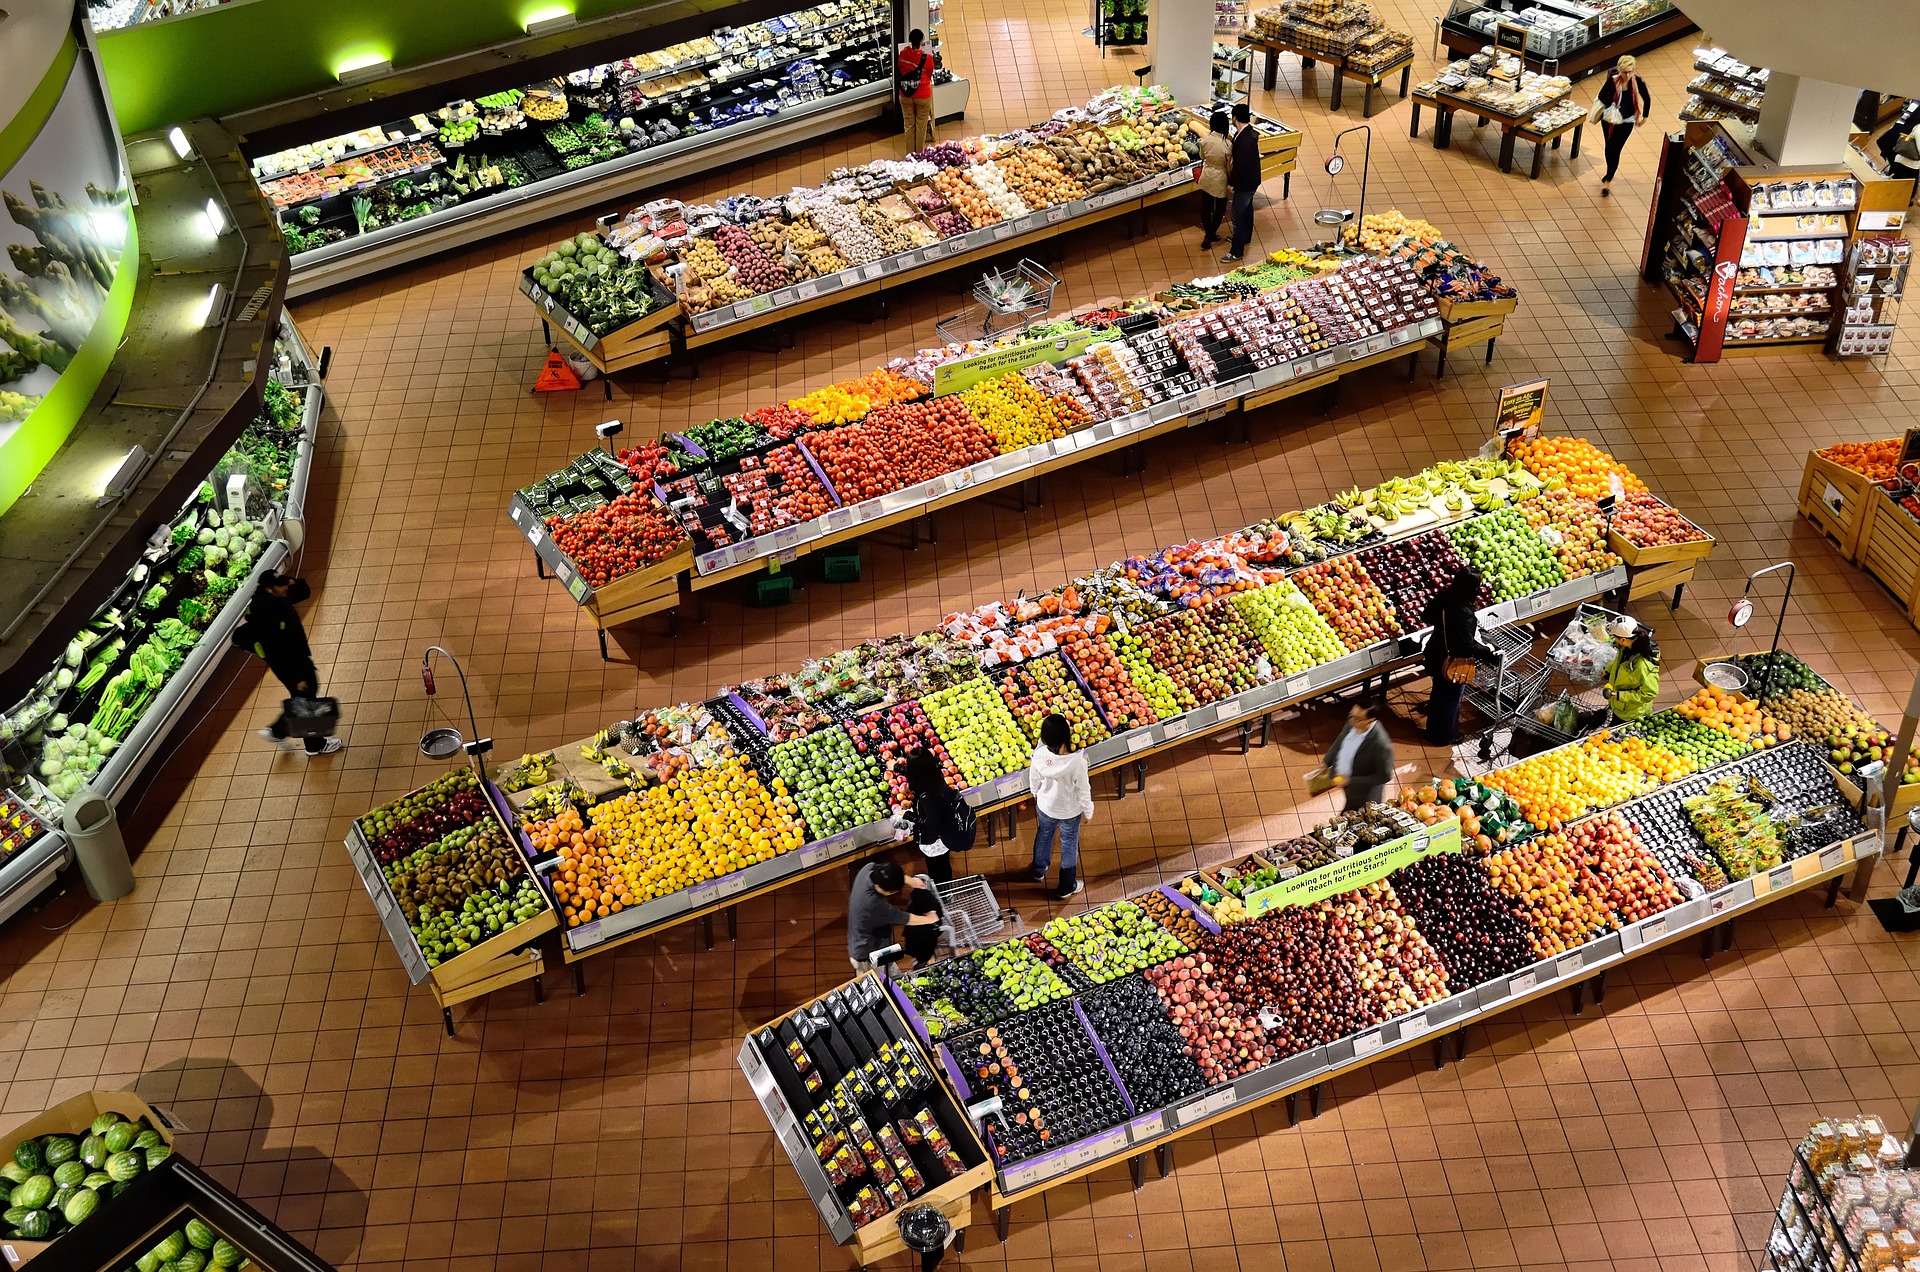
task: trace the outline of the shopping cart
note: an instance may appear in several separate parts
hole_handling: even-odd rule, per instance
[[[991,272],[982,276],[973,289],[974,306],[936,322],[935,332],[948,345],[962,345],[975,341],[987,341],[1037,323],[1050,315],[1060,279],[1042,265],[1023,257],[1009,270]]]
[[[1025,931],[1023,921],[1014,909],[999,907],[986,877],[975,875],[933,885],[944,916],[943,941],[955,953],[989,944],[1011,925],[1011,935],[1020,935]]]
[[[1547,675],[1532,709],[1515,724],[1549,745],[1557,745],[1581,737],[1604,724],[1610,712],[1603,683],[1618,653],[1607,634],[1607,627],[1622,615],[1589,602],[1578,607],[1566,627],[1547,650],[1544,664]],[[1571,712],[1561,709],[1562,698]]]
[[[1548,678],[1549,668],[1531,652],[1535,637],[1530,628],[1518,625],[1481,633],[1483,642],[1494,652],[1494,658],[1476,658],[1475,678],[1465,691],[1464,701],[1489,722],[1480,737],[1479,758],[1484,765],[1492,763],[1496,731],[1524,720]]]

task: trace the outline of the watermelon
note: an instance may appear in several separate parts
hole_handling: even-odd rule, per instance
[[[92,1215],[100,1202],[98,1192],[81,1188],[68,1199],[63,1210],[64,1217],[69,1224],[77,1225]]]
[[[154,1272],[162,1267],[164,1262],[155,1251],[150,1251],[136,1260],[134,1266],[135,1272]]]
[[[51,1211],[40,1209],[34,1209],[24,1216],[18,1226],[21,1236],[26,1239],[40,1241],[48,1239],[52,1234],[55,1219]]]
[[[149,1170],[155,1169],[171,1155],[172,1151],[170,1146],[164,1144],[146,1150],[145,1157],[145,1167]]]
[[[129,1147],[143,1151],[166,1142],[157,1130],[149,1128],[140,1132]]]
[[[210,1250],[218,1239],[218,1233],[199,1218],[190,1218],[185,1225],[184,1232],[189,1245],[198,1250]]]
[[[77,1185],[58,1186],[49,1201],[47,1208],[56,1211],[61,1211],[69,1200],[79,1191],[86,1191]]]
[[[32,1209],[36,1209],[43,1206],[50,1200],[56,1186],[50,1175],[33,1175],[26,1181],[15,1187],[10,1194],[10,1205]]]
[[[203,1252],[196,1249],[189,1249],[181,1254],[170,1266],[180,1272],[201,1272],[207,1265],[207,1257]]]
[[[107,1129],[126,1120],[120,1114],[112,1112],[101,1112],[91,1123],[90,1130],[92,1134],[104,1135]]]
[[[27,1139],[16,1146],[13,1152],[13,1161],[31,1174],[39,1173],[46,1165],[44,1152],[39,1140]]]
[[[78,1142],[70,1136],[58,1135],[46,1138],[44,1149],[47,1166],[56,1166],[75,1159],[78,1155]]]
[[[108,1155],[102,1137],[96,1133],[91,1133],[82,1139],[80,1146],[80,1158],[89,1166],[95,1169],[103,1168]]]
[[[88,1173],[82,1182],[85,1187],[96,1190],[113,1183],[112,1177],[103,1171],[95,1170]]]
[[[210,1251],[211,1262],[214,1267],[225,1269],[237,1268],[246,1257],[238,1247],[224,1238],[218,1238]]]
[[[84,1164],[76,1160],[68,1160],[55,1167],[52,1176],[56,1185],[61,1187],[79,1185],[83,1183],[88,1174],[88,1169]]]
[[[32,1172],[12,1161],[8,1160],[0,1164],[0,1178],[4,1178],[9,1184],[16,1184],[24,1182],[30,1176]]]
[[[114,1153],[125,1151],[131,1147],[138,1133],[138,1129],[131,1122],[118,1122],[102,1133],[107,1152]]]
[[[174,1231],[154,1247],[153,1253],[159,1255],[162,1262],[170,1262],[176,1259],[187,1250],[188,1246],[185,1236],[180,1231]]]
[[[11,1228],[17,1228],[21,1220],[30,1212],[28,1208],[22,1207],[8,1207],[0,1217],[0,1222]]]
[[[107,1174],[116,1182],[130,1181],[142,1171],[141,1155],[130,1150],[113,1154],[108,1159],[104,1168]]]

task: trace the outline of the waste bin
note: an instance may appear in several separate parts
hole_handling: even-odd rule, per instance
[[[62,818],[63,828],[72,844],[76,860],[90,895],[96,900],[111,900],[133,891],[134,879],[125,842],[117,821],[117,814],[110,801],[90,790],[84,790],[68,803]]]

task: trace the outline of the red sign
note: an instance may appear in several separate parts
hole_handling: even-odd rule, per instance
[[[1696,345],[1694,362],[1715,362],[1719,360],[1724,341],[1724,329],[1730,313],[1738,267],[1737,259],[1717,260],[1712,270],[1710,286],[1706,296],[1699,339]]]

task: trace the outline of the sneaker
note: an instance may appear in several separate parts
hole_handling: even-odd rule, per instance
[[[1045,882],[1047,874],[1046,868],[1034,868],[1029,871],[1029,880],[1037,885]]]
[[[1611,192],[1610,187],[1603,185],[1601,192],[1601,197],[1610,197]]]
[[[336,736],[327,739],[321,750],[317,752],[307,752],[310,759],[315,756],[335,754],[344,748],[344,741]]]
[[[1219,258],[1221,263],[1236,263],[1244,260],[1244,254],[1240,253],[1230,253]]]
[[[1052,898],[1056,901],[1067,901],[1084,890],[1085,884],[1084,879],[1076,879],[1071,890],[1063,890],[1055,893]]]
[[[297,744],[293,739],[283,738],[274,734],[270,728],[261,728],[257,733],[276,748],[284,752],[289,752],[299,749]]]

